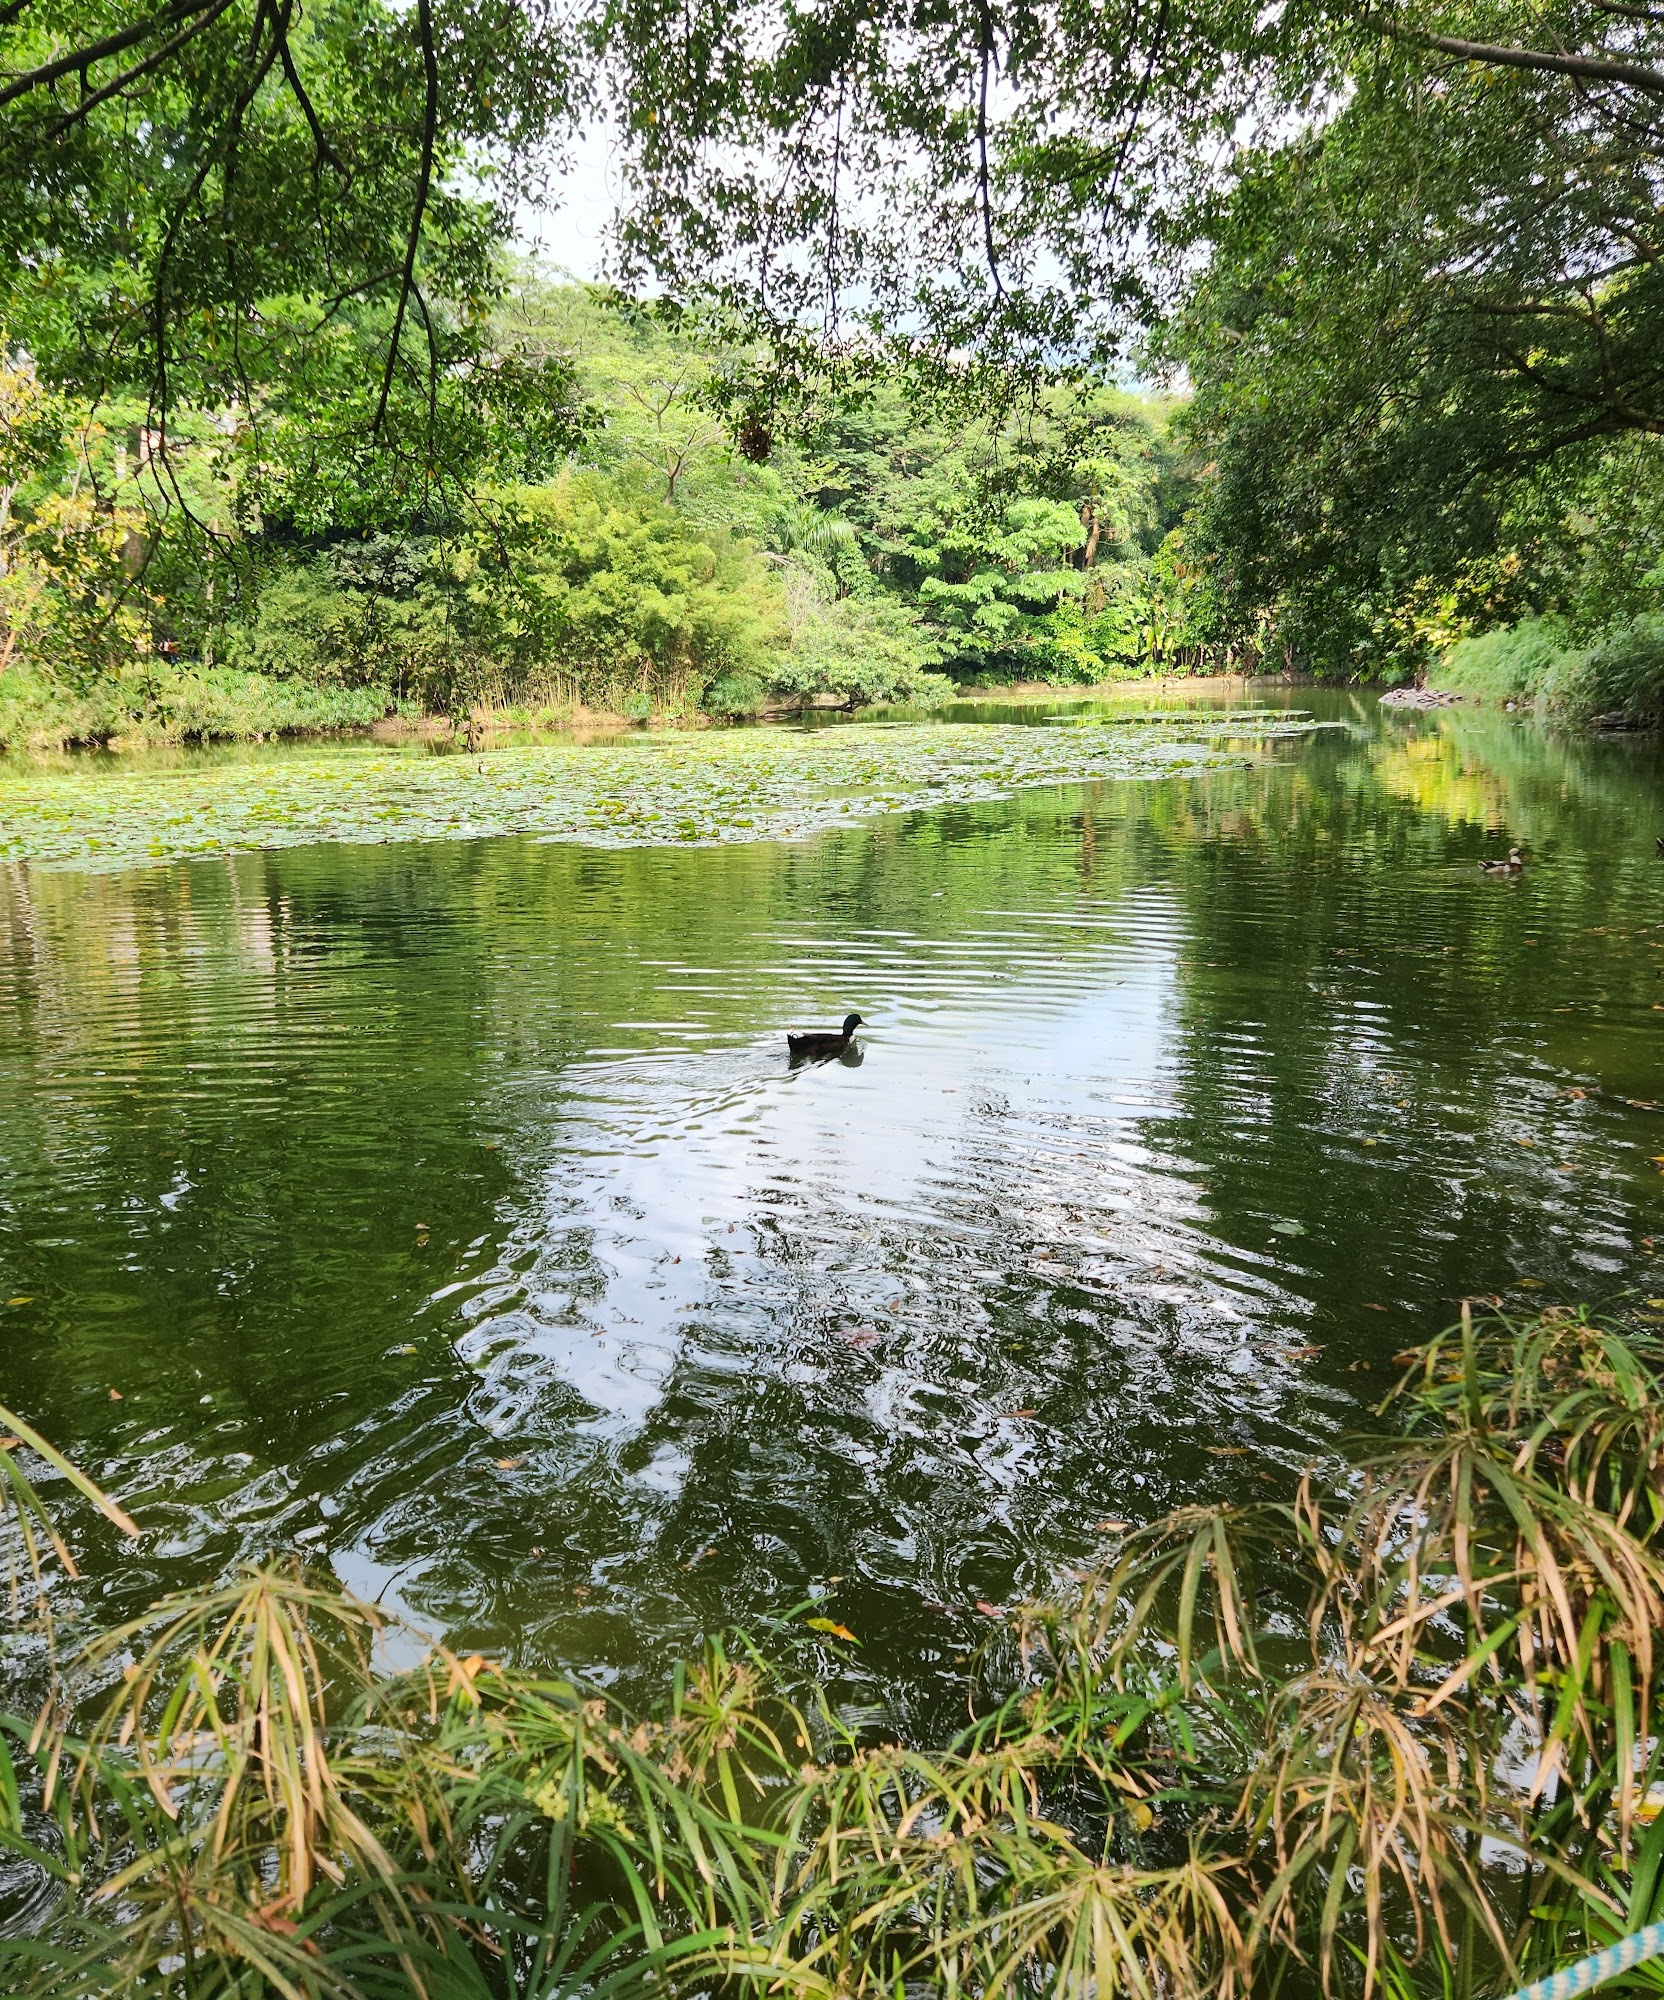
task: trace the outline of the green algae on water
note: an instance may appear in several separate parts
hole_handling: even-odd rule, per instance
[[[366,843],[524,835],[599,846],[692,845],[799,838],[860,818],[994,798],[1035,786],[1162,777],[1235,761],[1320,726],[1291,713],[1210,715],[1195,712],[1064,733],[1006,724],[851,726],[811,732],[775,729],[687,733],[598,746],[563,741],[439,757],[422,751],[318,745],[275,759],[207,760],[159,770],[108,762],[49,766],[0,762],[0,859],[93,870],[330,841]]]

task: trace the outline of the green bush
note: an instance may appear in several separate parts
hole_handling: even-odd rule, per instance
[[[783,602],[773,577],[750,543],[721,527],[698,526],[668,506],[599,475],[566,474],[550,485],[500,494],[488,524],[446,535],[366,538],[312,554],[264,585],[256,614],[234,637],[235,658],[261,672],[347,686],[383,684],[440,712],[467,707],[486,691],[512,706],[530,684],[558,683],[563,700],[645,716],[656,706],[681,707],[687,690],[724,675],[761,673],[788,639]]]
[[[932,671],[941,649],[913,611],[893,598],[874,595],[837,597],[829,571],[801,560],[786,565],[784,576],[792,630],[792,649],[772,663],[768,684],[776,696],[807,706],[818,695],[831,694],[847,707],[890,701],[927,704],[951,697],[954,683]]]
[[[750,673],[724,674],[707,686],[704,695],[704,706],[710,714],[731,719],[753,716],[760,712],[766,701],[766,691],[760,679]]]
[[[1664,617],[1641,616],[1606,631],[1588,652],[1574,688],[1579,714],[1590,715],[1619,712],[1632,721],[1655,724],[1664,719]]]

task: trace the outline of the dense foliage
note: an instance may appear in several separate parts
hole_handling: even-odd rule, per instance
[[[1255,1508],[1189,1508],[1128,1532],[1057,1598],[1014,1615],[970,1674],[968,1725],[952,1743],[908,1743],[876,1721],[848,1723],[819,1690],[814,1661],[855,1638],[823,1615],[780,1633],[775,1664],[744,1642],[714,1643],[647,1716],[564,1682],[439,1649],[391,1677],[374,1660],[388,1621],[324,1580],[277,1568],[169,1599],[51,1664],[38,1720],[7,1720],[0,1752],[0,1839],[47,1893],[39,1936],[0,1944],[14,1990],[50,1995],[525,1996],[762,1986],[783,1993],[1166,1993],[1178,2000],[1276,1991],[1294,1974],[1332,1993],[1470,1992],[1537,1974],[1658,1917],[1664,1856],[1656,1735],[1664,1588],[1656,1512],[1664,1358],[1657,1341],[1553,1310],[1531,1324],[1463,1325],[1406,1361],[1396,1429],[1358,1446],[1353,1460]],[[0,1456],[19,1603],[43,1616],[70,1550],[16,1456]],[[141,1530],[20,1424],[13,1448],[32,1447],[125,1534]]]
[[[523,581],[528,491],[599,472],[586,503],[646,521],[649,496],[712,543],[673,559],[646,525],[618,536],[617,584],[641,600],[613,634],[599,699],[631,686],[672,709],[716,686],[722,713],[805,693],[919,692],[924,674],[1089,676],[1221,652],[1344,676],[1418,670],[1464,633],[1548,613],[1581,645],[1664,608],[1657,558],[1664,392],[1656,230],[1664,75],[1655,13],[1605,0],[1415,0],[1366,13],[1317,0],[1276,8],[1024,0],[817,12],[630,3],[563,13],[529,0],[470,10],[349,0],[301,15],[279,0],[180,0],[130,17],[84,0],[33,0],[0,10],[0,152],[10,179],[0,317],[12,352],[4,456],[42,468],[40,397],[63,418],[51,475],[15,496],[32,549],[2,643],[46,672],[126,669],[157,607],[208,665],[291,554],[342,634],[365,609],[337,545],[411,541],[379,620],[412,638],[405,683],[442,707],[518,686],[577,556],[564,524]],[[517,203],[536,196],[567,137],[607,102],[627,192],[619,264],[683,303],[613,314],[516,287],[504,251]],[[1134,354],[1194,392],[1178,426],[1098,385]],[[100,476],[89,425],[120,441],[134,477]],[[719,638],[693,599],[709,588],[744,600]],[[336,663],[361,678],[378,642],[363,636]],[[575,658],[598,663],[580,605]],[[245,656],[279,640],[276,611]],[[652,594],[680,604],[660,631]]]
[[[135,395],[89,404],[47,384],[30,358],[14,357],[0,382],[8,417],[0,510],[0,742],[261,732],[410,713],[564,715],[585,707],[644,721],[650,714],[735,716],[805,702],[933,699],[957,681],[1035,675],[1087,681],[1180,656],[1189,635],[1170,542],[1187,476],[1160,406],[1127,395],[1050,390],[1008,410],[977,414],[943,397],[922,403],[888,378],[853,393],[827,383],[759,465],[741,451],[724,405],[726,351],[707,321],[526,274],[493,303],[480,338],[549,386],[541,477],[520,444],[476,453],[468,486],[429,493],[415,516],[361,481],[347,495],[321,480],[310,434],[261,420],[257,463],[234,411],[178,410],[164,455]]]
[[[1207,471],[1186,543],[1213,635],[1301,669],[1362,676],[1421,667],[1463,630],[1555,609],[1591,640],[1605,622],[1655,611],[1664,310],[1656,226],[1664,97],[1658,13],[1605,0],[1453,0],[1364,11],[1336,6],[986,4],[724,21],[642,1],[628,12],[626,66],[638,89],[637,204],[625,237],[643,263],[674,276],[716,262],[731,299],[773,328],[805,322],[861,353],[864,324],[929,354],[1100,360],[1154,336],[1154,357],[1196,390],[1186,423]],[[689,116],[654,122],[648,101],[695,75]]]

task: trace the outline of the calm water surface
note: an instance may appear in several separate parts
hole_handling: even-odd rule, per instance
[[[1351,727],[1281,748],[1272,764],[879,821],[802,845],[610,852],[519,841],[303,849],[95,876],[0,868],[0,1396],[74,1452],[155,1531],[133,1556],[87,1537],[91,1585],[113,1612],[169,1584],[298,1543],[355,1587],[468,1644],[640,1683],[716,1625],[763,1626],[814,1593],[866,1642],[846,1678],[906,1706],[940,1697],[983,1617],[1091,1554],[1099,1522],[1135,1520],[1182,1499],[1264,1492],[1332,1445],[1393,1378],[1388,1356],[1447,1322],[1463,1293],[1645,1303],[1664,1217],[1664,886],[1662,769],[1650,744],[1557,741],[1502,716],[1390,716],[1349,697],[1321,697]],[[781,1033],[856,1009],[871,1023],[848,1061],[791,1073]],[[1520,880],[1487,879],[1475,864],[1518,839],[1534,857]]]

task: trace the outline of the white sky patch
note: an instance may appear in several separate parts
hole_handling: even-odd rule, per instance
[[[515,214],[515,236],[520,247],[536,256],[539,262],[559,269],[582,281],[598,281],[605,273],[608,232],[624,189],[623,177],[616,162],[616,145],[612,133],[602,125],[571,140],[564,172],[550,183],[546,201],[522,203]]]

